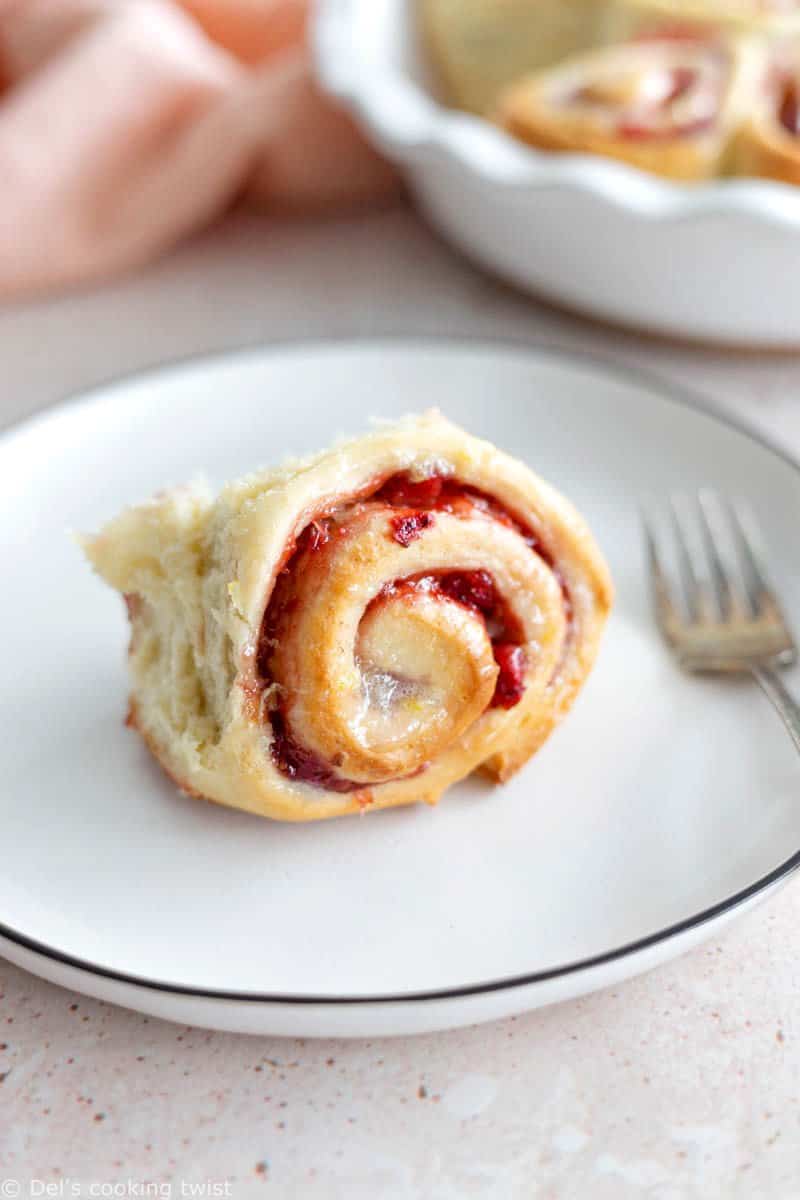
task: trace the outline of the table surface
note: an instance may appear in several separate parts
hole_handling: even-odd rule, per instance
[[[697,1200],[800,1197],[800,964],[795,954],[800,916],[799,880],[712,943],[625,986],[512,1020],[445,1034],[384,1041],[298,1041],[241,1037],[170,1025],[63,991],[0,960],[0,1196],[44,1194],[44,1180],[58,1185],[51,1195],[184,1195],[251,1196],[267,1191],[282,1198],[459,1200],[463,1197]],[[305,338],[427,334],[512,339],[596,352],[693,387],[800,453],[800,357],[766,357],[667,345],[594,326],[539,305],[478,273],[448,250],[407,210],[313,224],[270,224],[256,214],[241,213],[131,279],[75,294],[0,311],[1,427],[75,392],[128,371],[201,352]]]

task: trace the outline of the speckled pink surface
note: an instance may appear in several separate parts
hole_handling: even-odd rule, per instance
[[[628,1198],[795,1197],[800,1166],[800,1022],[795,930],[800,922],[800,885],[794,884],[725,937],[620,988],[493,1025],[425,1037],[368,1042],[279,1040],[226,1035],[159,1022],[44,985],[9,965],[0,970],[2,1109],[7,1116],[0,1134],[1,1171],[11,1177],[48,1179],[97,1180],[170,1182],[178,1196],[181,1181],[228,1181],[233,1197],[267,1188],[280,1197],[319,1198],[530,1196],[624,1200]]]
[[[389,1041],[319,1042],[240,1037],[170,1025],[62,991],[0,961],[0,1195],[157,1195],[273,1196],[295,1200],[460,1200],[472,1197],[536,1200],[795,1200],[800,1191],[800,882],[794,882],[717,941],[624,986],[510,1021],[457,1032]],[[253,218],[242,218],[135,279],[104,290],[0,313],[0,346],[4,377],[0,425],[82,386],[161,359],[253,341],[325,334],[440,332],[530,338],[599,350],[701,388],[800,452],[800,358],[771,359],[679,349],[608,332],[556,315],[482,278],[441,247],[408,213],[267,233]]]

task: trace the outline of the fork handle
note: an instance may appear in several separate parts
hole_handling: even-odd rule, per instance
[[[796,748],[800,753],[800,706],[785,686],[777,671],[767,667],[752,667],[752,674],[780,716]]]

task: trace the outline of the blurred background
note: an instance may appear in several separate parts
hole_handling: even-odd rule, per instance
[[[158,362],[243,345],[312,337],[424,334],[537,340],[596,351],[649,367],[712,394],[789,435],[794,359],[786,338],[800,319],[792,263],[800,237],[795,189],[768,182],[737,228],[733,214],[659,222],[641,208],[640,186],[663,183],[630,168],[590,189],[548,175],[544,187],[525,195],[501,177],[519,170],[518,160],[499,162],[498,144],[540,174],[564,158],[523,147],[479,117],[456,111],[459,101],[440,66],[442,36],[451,52],[445,67],[475,73],[475,63],[486,62],[492,98],[504,47],[515,46],[514,72],[521,70],[519,42],[535,67],[599,37],[585,33],[585,1],[465,0],[427,4],[441,40],[430,42],[416,6],[391,1],[322,5],[314,15],[301,0],[4,0],[0,4],[0,162],[5,187],[0,212],[0,329],[6,386],[0,419],[5,424],[87,385]],[[488,134],[498,141],[471,149],[471,170],[444,170],[427,148],[428,173],[388,141],[374,112],[356,123],[346,99],[329,97],[315,79],[314,16],[336,26],[317,56],[329,85],[337,64],[361,80],[391,77],[395,90],[382,94],[385,120],[405,113],[410,85],[426,98],[425,120],[463,143]],[[679,341],[651,340],[571,318],[562,308],[590,307],[605,321],[624,315],[628,327],[647,306],[649,323],[680,330]],[[623,102],[661,111],[664,65],[621,70]],[[662,184],[692,202],[709,188],[742,186],[728,180],[693,186]],[[476,269],[450,246],[454,238],[470,257],[498,267],[512,287]],[[704,322],[723,334],[725,347],[688,344]],[[767,343],[779,340],[782,357],[761,355],[749,322]],[[492,160],[488,179],[475,180],[481,154]],[[555,309],[522,294],[520,285],[560,304]],[[739,1],[704,6],[714,12],[749,8]],[[771,5],[749,5],[762,22]],[[781,21],[794,6],[774,5]],[[644,14],[663,28],[664,13]]]
[[[800,193],[795,194],[797,115],[794,48],[800,10],[791,0],[626,0],[408,0],[113,0],[0,0],[0,428],[113,378],[189,357],[305,340],[434,337],[541,345],[630,366],[704,397],[800,456]],[[292,1043],[182,1029],[62,991],[0,961],[0,1175],[28,1172],[58,1183],[64,1162],[79,1160],[100,1179],[237,1178],[235,1197],[271,1187],[278,1197],[421,1196],[659,1197],[790,1197],[798,1176],[795,935],[799,900],[791,888],[727,940],[627,987],[486,1028],[387,1043]],[[739,1139],[734,1148],[714,1114],[726,1102]],[[487,1062],[512,1082],[499,1100],[488,1077]],[[675,1142],[663,1130],[688,1111],[692,1121]],[[591,1136],[608,1152],[580,1157]],[[117,1114],[113,1134],[98,1096]],[[730,1048],[709,1057],[710,1037]],[[275,1104],[266,1112],[255,1078]]]

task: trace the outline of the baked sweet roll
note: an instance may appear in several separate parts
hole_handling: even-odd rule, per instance
[[[659,175],[683,181],[701,181],[719,173],[748,98],[754,73],[760,60],[757,46],[746,39],[727,40],[663,36],[602,49],[570,60],[551,70],[534,74],[512,85],[501,99],[496,118],[508,132],[535,147],[552,151],[593,153],[614,158]]]
[[[418,0],[420,24],[426,48],[449,100],[459,107],[485,115],[494,105],[501,90],[514,79],[529,71],[554,64],[563,58],[597,43],[605,9],[604,0]]]
[[[764,177],[800,185],[800,43],[794,42],[776,47],[770,56],[746,118],[739,130],[735,141],[733,168],[737,175]]]
[[[89,559],[103,578],[125,596],[130,620],[130,721],[174,780],[187,792],[281,820],[309,820],[439,798],[447,787],[480,766],[495,780],[505,781],[534,753],[567,711],[592,666],[611,601],[610,574],[588,529],[572,506],[522,464],[431,413],[391,425],[301,462],[254,475],[225,488],[216,499],[201,485],[169,491],[121,515],[85,544]]]

